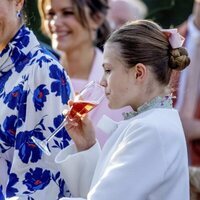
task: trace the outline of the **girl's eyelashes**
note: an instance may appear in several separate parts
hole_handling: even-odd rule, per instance
[[[105,74],[110,74],[111,70],[109,69],[104,69]]]
[[[108,64],[103,64],[104,75],[105,74],[110,74],[111,72],[111,66]]]

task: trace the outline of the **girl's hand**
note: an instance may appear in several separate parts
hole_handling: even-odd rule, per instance
[[[89,120],[87,115],[85,115],[80,119],[76,119],[72,120],[68,118],[68,113],[71,111],[66,111],[66,109],[63,113],[68,123],[67,124],[65,127],[68,133],[74,142],[78,151],[83,151],[88,149],[93,146],[96,142],[95,133],[91,120]],[[74,101],[69,101],[68,103],[70,107],[72,106],[73,102]]]

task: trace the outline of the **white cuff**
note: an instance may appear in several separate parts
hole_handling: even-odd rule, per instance
[[[57,163],[60,170],[67,184],[72,195],[72,196],[77,197],[81,197],[86,198],[87,194],[89,191],[91,183],[98,159],[101,151],[100,146],[98,142],[94,145],[89,149],[85,151],[77,152],[74,144],[70,145],[58,153],[58,154],[55,159],[56,164]]]

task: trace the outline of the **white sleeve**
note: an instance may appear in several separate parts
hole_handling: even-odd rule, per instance
[[[128,135],[124,138],[111,157],[108,164],[103,173],[96,184],[91,190],[87,197],[88,200],[120,200],[124,199],[129,200],[145,200],[151,190],[157,184],[161,182],[161,177],[163,177],[164,171],[163,151],[160,145],[160,141],[159,137],[155,133],[154,128],[142,126],[137,127],[135,126],[128,130]]]
[[[63,176],[68,185],[70,191],[73,197],[86,197],[88,193],[96,166],[101,150],[98,142],[95,142],[97,143],[88,150],[80,152],[77,153],[76,149],[74,144],[72,144],[66,148],[61,151],[60,152],[56,157],[55,161],[58,165]]]

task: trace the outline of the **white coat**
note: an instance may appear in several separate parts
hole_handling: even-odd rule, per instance
[[[57,163],[64,154],[66,157],[60,164],[61,169],[71,192],[74,200],[128,200],[189,200],[189,184],[188,165],[186,144],[181,122],[178,113],[175,109],[156,108],[142,112],[133,118],[121,122],[116,130],[111,136],[105,145],[101,153],[97,143],[89,150],[82,152],[77,152],[74,145],[69,146],[65,149],[56,157]],[[72,198],[63,198],[62,200],[69,200]]]

